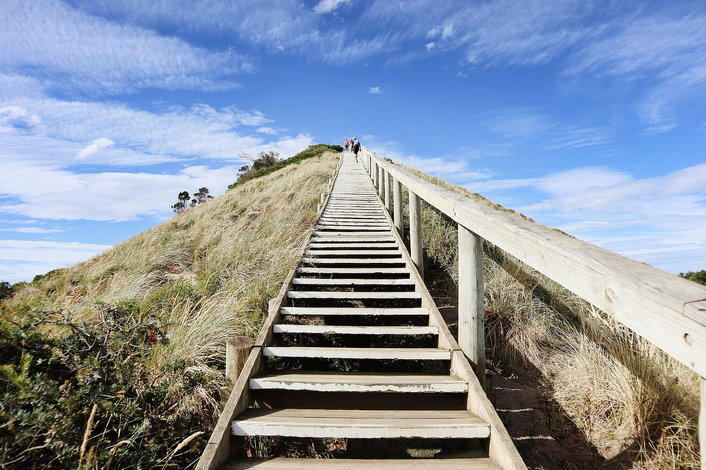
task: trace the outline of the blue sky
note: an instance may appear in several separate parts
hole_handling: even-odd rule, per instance
[[[264,1],[3,0],[0,11],[0,280],[19,281],[86,258],[167,219],[178,192],[207,186],[213,194],[222,194],[247,156],[274,149],[285,158],[313,143],[339,143],[353,135],[372,150],[446,179],[585,240],[672,272],[706,269],[706,2],[506,0],[500,1],[401,1],[383,0]]]

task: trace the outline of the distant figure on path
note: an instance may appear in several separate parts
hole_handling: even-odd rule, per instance
[[[360,149],[360,143],[354,136],[353,141],[353,150],[355,158],[356,164],[358,161],[358,153]]]
[[[345,151],[349,151],[349,140],[346,140],[344,145]]]

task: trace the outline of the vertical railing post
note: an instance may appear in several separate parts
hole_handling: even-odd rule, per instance
[[[378,189],[378,194],[382,194],[382,168],[379,164],[378,166],[378,170],[375,174],[375,179],[377,180],[377,184],[375,185]]]
[[[481,385],[485,386],[485,348],[483,266],[483,239],[459,224],[458,229],[458,339],[460,347],[473,364]]]
[[[401,238],[404,238],[404,226],[402,212],[402,187],[401,183],[397,180],[393,178],[394,219],[394,223],[396,227]]]
[[[409,208],[410,230],[410,255],[423,279],[423,253],[421,227],[421,200],[414,192],[408,189],[409,195]]]
[[[701,450],[701,470],[706,469],[706,378],[702,376],[700,380],[701,384],[701,398],[699,412],[699,447]]]
[[[248,336],[238,336],[230,339],[226,342],[226,378],[231,385],[234,385],[247,360],[250,350],[254,342]]]
[[[388,171],[384,171],[384,196],[385,206],[389,214],[391,210],[391,195],[390,180],[391,176]]]

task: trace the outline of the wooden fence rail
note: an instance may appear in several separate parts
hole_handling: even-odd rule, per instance
[[[390,209],[390,185],[394,190],[394,224],[401,230],[402,224],[401,194],[403,185],[409,193],[410,229],[410,253],[419,271],[423,272],[420,214],[420,201],[423,200],[459,224],[459,344],[466,355],[476,366],[476,372],[482,381],[484,360],[482,240],[486,240],[560,284],[607,314],[701,376],[701,408],[699,420],[699,430],[703,469],[706,441],[706,292],[706,287],[582,241],[552,229],[496,209],[431,183],[363,148],[360,155],[376,187],[384,198],[386,207]]]

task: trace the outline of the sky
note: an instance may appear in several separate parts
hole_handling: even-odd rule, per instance
[[[0,281],[29,281],[36,275],[81,261],[168,219],[179,192],[208,187],[212,195],[223,194],[249,156],[273,149],[286,158],[314,143],[339,143],[354,136],[377,154],[434,174],[581,239],[670,272],[706,269],[706,3],[702,1],[485,0],[481,1],[381,0],[206,0],[202,1],[154,0],[2,0],[0,10]]]

